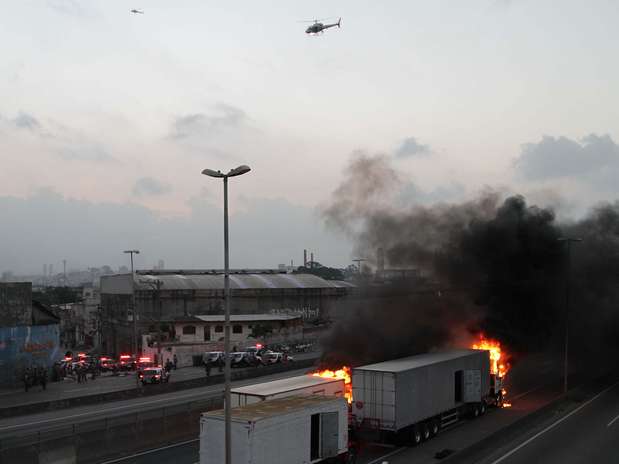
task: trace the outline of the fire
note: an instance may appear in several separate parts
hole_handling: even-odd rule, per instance
[[[313,376],[325,378],[336,379],[340,379],[344,380],[345,387],[345,391],[344,395],[350,405],[353,399],[352,395],[351,368],[347,366],[344,366],[337,370],[324,370],[312,373]]]
[[[510,366],[507,360],[507,356],[502,348],[499,341],[486,338],[481,334],[478,342],[472,345],[472,349],[484,350],[488,350],[490,353],[491,373],[496,375],[500,378],[504,378],[510,367]]]

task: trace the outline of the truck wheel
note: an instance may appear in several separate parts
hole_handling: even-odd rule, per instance
[[[480,415],[484,415],[487,409],[486,403],[482,401],[481,405],[480,406]]]
[[[429,440],[431,436],[430,429],[428,425],[429,424],[422,424],[421,427],[422,440],[425,441]]]
[[[430,424],[430,432],[432,436],[436,436],[438,433],[440,429],[439,423],[438,420],[434,419],[436,420],[432,420]]]
[[[473,405],[472,416],[475,418],[479,417],[480,413],[480,409],[479,405],[475,405],[474,407]]]
[[[413,445],[419,445],[422,441],[422,434],[419,426],[414,426],[411,432],[411,437]]]

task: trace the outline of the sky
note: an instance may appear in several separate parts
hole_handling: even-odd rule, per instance
[[[274,267],[280,263],[301,262],[304,247],[315,252],[318,262],[344,267],[353,259],[351,238],[327,227],[321,215],[356,156],[386,156],[400,174],[410,202],[459,201],[488,187],[522,193],[541,203],[549,203],[566,215],[578,215],[595,202],[616,200],[619,169],[619,107],[617,46],[619,3],[611,0],[552,0],[315,1],[311,2],[269,1],[147,0],[0,0],[3,12],[0,28],[0,211],[4,228],[0,251],[0,271],[37,272],[48,262],[58,269],[63,258],[70,268],[126,264],[122,249],[140,248],[138,267],[150,267],[162,258],[169,268],[217,268],[222,266],[222,184],[199,173],[205,168],[226,170],[247,163],[253,171],[230,181],[232,267]],[[342,16],[342,26],[315,37],[303,34],[309,20],[318,17],[332,23]],[[131,7],[145,10],[143,15],[130,14]]]

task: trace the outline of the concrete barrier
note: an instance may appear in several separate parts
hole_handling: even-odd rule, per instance
[[[211,385],[222,384],[224,380],[222,373],[215,373],[208,378],[203,377],[153,386],[89,395],[49,401],[25,404],[0,409],[0,418],[6,418],[29,414],[113,401],[125,400],[140,397],[147,397],[155,395]],[[232,380],[241,380],[259,377],[292,370],[313,367],[319,358],[317,357],[297,361],[232,371]]]

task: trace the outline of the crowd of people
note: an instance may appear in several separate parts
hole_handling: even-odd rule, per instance
[[[41,366],[37,366],[35,367],[29,367],[24,370],[23,376],[23,380],[25,391],[28,392],[30,388],[36,385],[40,385],[42,390],[46,390],[48,372],[46,368]]]

